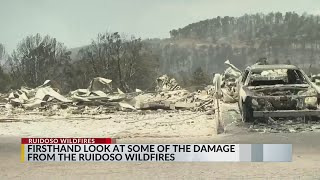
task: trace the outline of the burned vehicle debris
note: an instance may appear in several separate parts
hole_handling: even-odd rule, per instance
[[[311,77],[311,81],[318,86],[320,86],[320,74],[316,74],[318,75],[312,75]]]
[[[242,75],[241,80],[238,84],[239,98],[239,107],[243,121],[252,121],[256,118],[283,117],[299,117],[316,116],[320,115],[319,104],[319,89],[308,77],[302,70],[293,65],[256,65],[248,66]]]

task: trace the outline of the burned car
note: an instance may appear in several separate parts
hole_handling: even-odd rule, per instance
[[[239,107],[243,121],[252,121],[256,118],[283,117],[312,117],[320,115],[319,106],[319,87],[316,86],[301,69],[293,65],[253,65],[246,68],[238,84],[239,100]]]

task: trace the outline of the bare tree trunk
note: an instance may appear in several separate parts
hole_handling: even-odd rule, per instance
[[[98,76],[99,76],[98,72],[97,71],[93,57],[91,55],[91,60],[90,58],[91,61],[93,70],[95,75]]]
[[[120,62],[120,58],[119,53],[118,51],[117,60],[117,66],[118,70],[119,82],[120,87],[124,90],[125,89],[124,86],[122,78],[121,67]]]

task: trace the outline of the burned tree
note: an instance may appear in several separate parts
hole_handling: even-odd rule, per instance
[[[66,78],[65,74],[67,70],[70,65],[70,52],[67,51],[65,46],[54,38],[48,36],[41,37],[39,34],[29,36],[24,39],[18,44],[17,49],[13,51],[11,59],[9,63],[11,67],[11,73],[13,77],[18,83],[34,87],[39,85],[43,83],[46,79],[56,80],[62,82],[66,82]]]
[[[205,85],[210,83],[210,79],[209,75],[204,72],[201,67],[199,67],[194,71],[193,76],[193,82],[192,80],[193,85]]]
[[[142,76],[143,73],[139,73],[139,71],[143,71],[147,68],[154,68],[152,67],[148,67],[142,68],[146,58],[154,58],[150,55],[148,55],[149,52],[144,49],[140,38],[136,38],[133,36],[129,39],[128,39],[116,32],[114,33],[110,33],[106,32],[98,35],[96,39],[92,41],[91,45],[84,48],[79,51],[82,61],[82,63],[86,64],[91,68],[87,68],[86,72],[89,76],[89,78],[98,77],[96,76],[102,77],[109,78],[114,80],[116,86],[120,87],[125,92],[131,91],[131,88],[135,86],[135,79],[140,78],[136,76]]]
[[[0,43],[0,86],[1,84],[0,88],[0,92],[3,92],[9,90],[11,85],[11,79],[7,72],[4,71],[3,64],[5,63],[6,59],[6,54],[4,45]]]
[[[4,56],[5,52],[5,50],[4,45],[0,43],[0,59],[1,61]]]

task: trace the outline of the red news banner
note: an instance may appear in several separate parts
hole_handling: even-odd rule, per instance
[[[109,138],[21,138],[21,143],[22,145],[27,144],[113,144],[115,143],[115,139]]]

